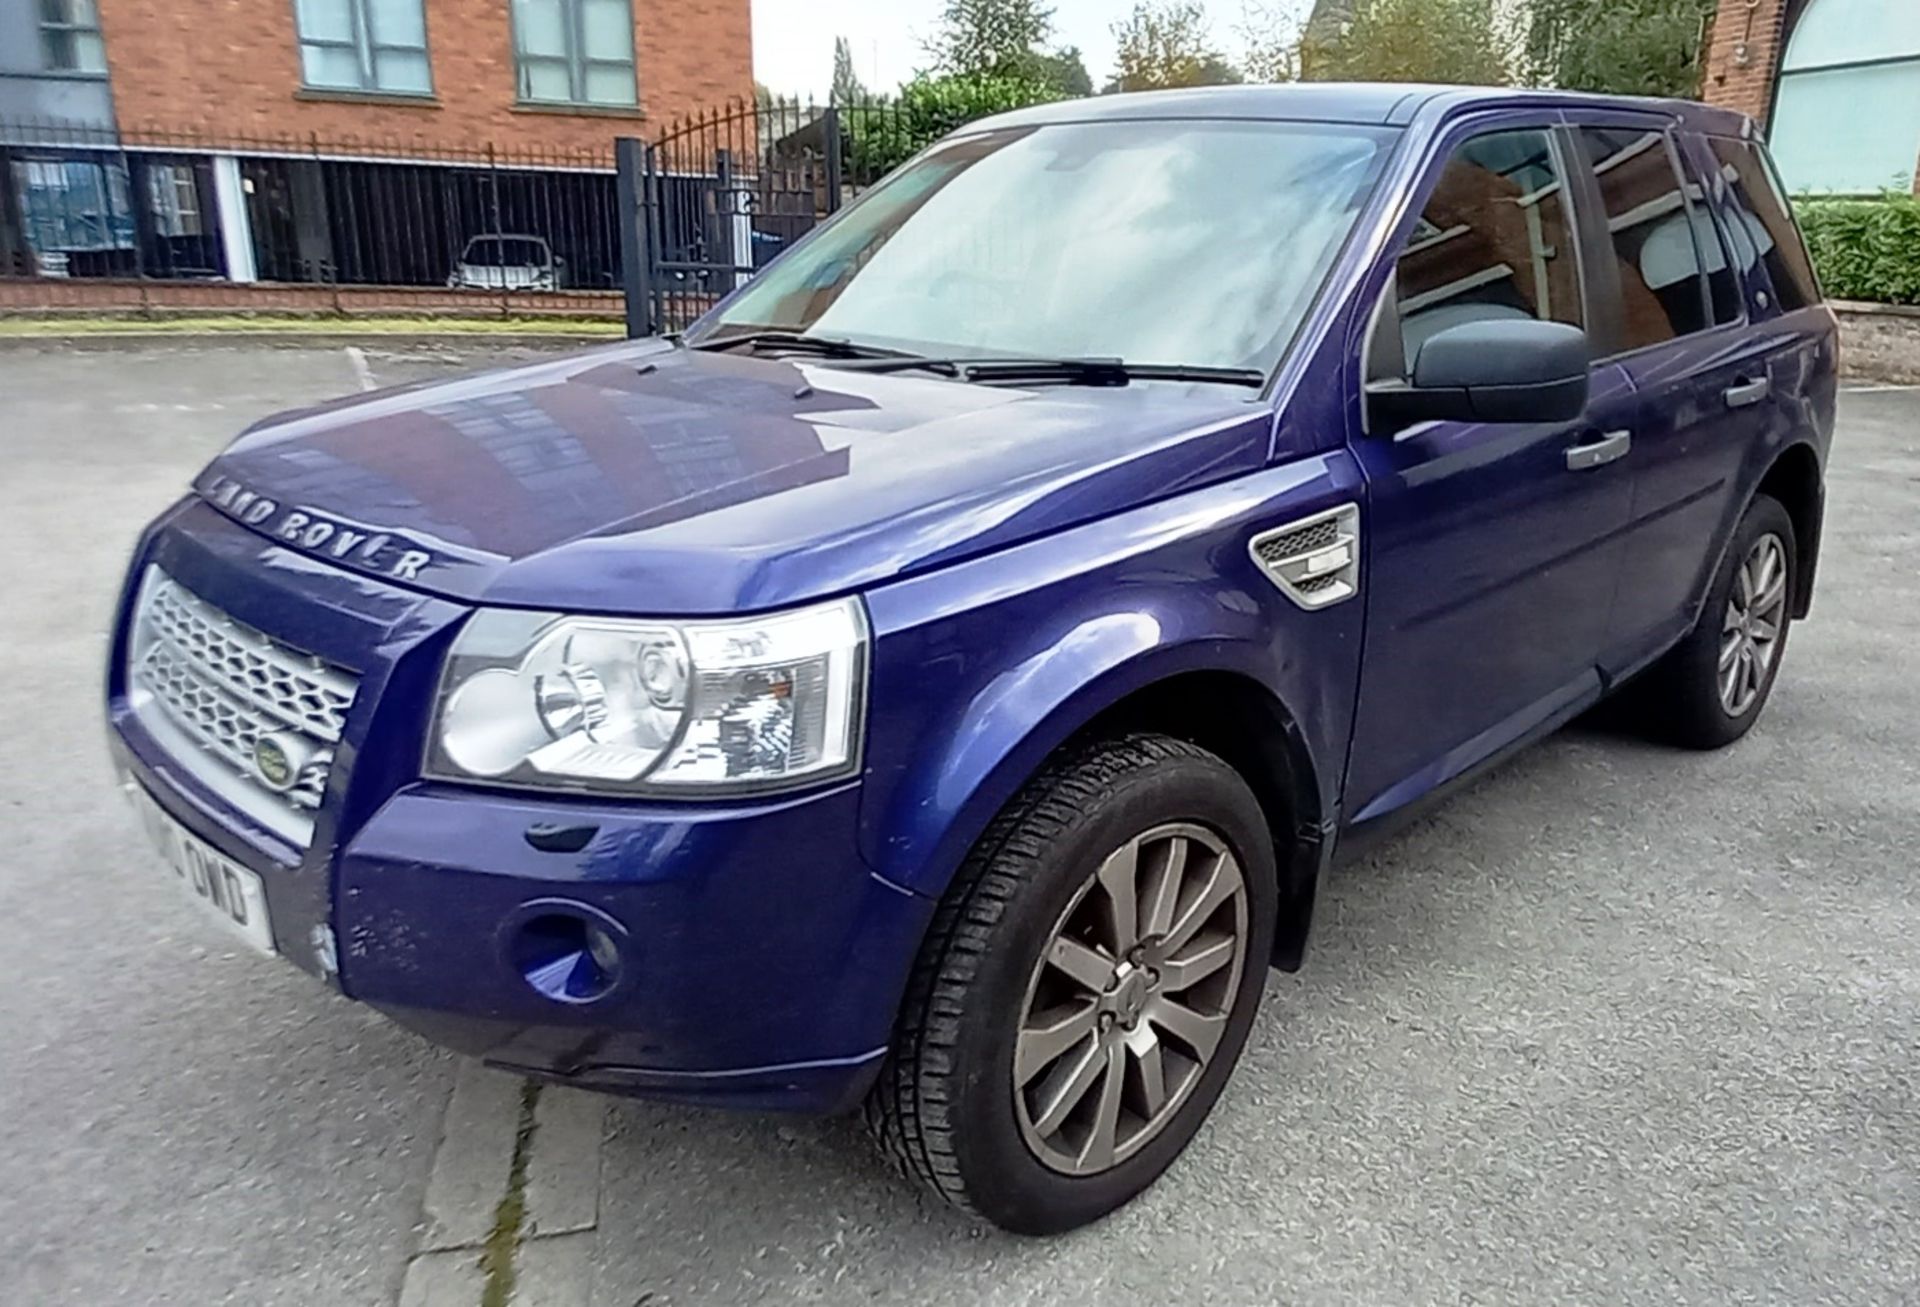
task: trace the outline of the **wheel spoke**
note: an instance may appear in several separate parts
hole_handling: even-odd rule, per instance
[[[1104,1077],[1089,1136],[1078,1157],[1081,1167],[1088,1171],[1103,1170],[1111,1166],[1115,1159],[1118,1135],[1118,1127],[1124,1087],[1124,1071],[1127,1051],[1125,1043],[1115,1040],[1106,1051]]]
[[[1178,992],[1188,988],[1229,964],[1235,955],[1238,944],[1232,935],[1220,935],[1205,940],[1185,950],[1182,955],[1169,958],[1159,965],[1163,992]]]
[[[1237,869],[1228,858],[1217,857],[1206,873],[1206,880],[1201,891],[1166,933],[1166,947],[1176,954],[1208,921],[1216,909],[1238,890],[1240,883]]]
[[[1180,890],[1185,878],[1191,845],[1189,840],[1176,836],[1167,841],[1167,856],[1144,899],[1145,918],[1141,925],[1143,936],[1163,935],[1171,928]]]
[[[1736,633],[1723,640],[1718,660],[1718,668],[1722,673],[1733,664],[1741,648],[1743,643],[1740,635]]]
[[[1723,706],[1731,713],[1737,713],[1735,698],[1736,689],[1741,673],[1738,658],[1725,668],[1720,677],[1720,690]]]
[[[1090,1002],[1081,1007],[1067,1010],[1042,1023],[1030,1024],[1021,1030],[1016,1041],[1015,1072],[1016,1085],[1023,1088],[1039,1074],[1097,1029],[1097,1004]]]
[[[1116,959],[1124,956],[1138,941],[1138,861],[1140,840],[1133,840],[1111,855],[1101,867],[1098,877],[1109,905],[1108,920],[1113,954]]]
[[[1753,560],[1750,556],[1739,568],[1736,573],[1735,602],[1742,611],[1750,610],[1754,592],[1752,572]]]
[[[1782,576],[1776,578],[1759,596],[1752,605],[1752,611],[1757,615],[1770,614],[1784,602],[1786,590],[1786,578]]]
[[[1164,996],[1156,996],[1147,1006],[1143,1014],[1146,1020],[1190,1048],[1202,1064],[1209,1060],[1224,1031],[1226,1020],[1225,1014],[1212,1015],[1204,1014]]]
[[[1153,1033],[1153,1027],[1143,1023],[1127,1032],[1127,1051],[1133,1055],[1134,1082],[1140,1092],[1140,1115],[1151,1122],[1167,1104],[1167,1054],[1160,1046],[1160,1036]]]
[[[1755,618],[1751,624],[1751,636],[1757,642],[1765,643],[1773,641],[1778,636],[1778,627],[1776,623],[1762,618]]]
[[[1736,603],[1730,599],[1726,610],[1722,629],[1723,633],[1738,631],[1742,615]]]
[[[1068,936],[1062,935],[1055,938],[1049,947],[1047,959],[1051,965],[1094,993],[1100,993],[1106,988],[1113,975],[1115,963],[1080,941]]]
[[[1061,1059],[1040,1089],[1040,1100],[1043,1105],[1034,1122],[1035,1130],[1044,1137],[1052,1135],[1087,1094],[1107,1063],[1108,1051],[1095,1041],[1089,1043],[1077,1058]]]

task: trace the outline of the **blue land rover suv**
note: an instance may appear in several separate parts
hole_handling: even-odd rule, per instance
[[[1101,1216],[1146,1187],[1186,1146],[1229,1080],[1271,966],[1300,966],[1317,886],[1335,852],[1616,691],[1649,730],[1686,748],[1726,746],[1754,725],[1812,589],[1836,390],[1836,334],[1776,177],[1749,120],[1694,104],[1454,88],[1304,85],[1104,97],[979,121],[929,148],[717,304],[689,332],[283,414],[247,430],[143,536],[128,572],[107,674],[113,749],[128,792],[175,872],[224,923],[344,994],[499,1067],[591,1089],[762,1109],[864,1110],[883,1149],[943,1198],[1018,1232],[1056,1232]]]

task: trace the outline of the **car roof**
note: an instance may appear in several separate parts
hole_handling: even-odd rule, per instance
[[[1425,109],[1445,114],[1483,107],[1609,108],[1650,110],[1672,115],[1697,130],[1737,135],[1749,130],[1747,117],[1736,112],[1689,101],[1522,88],[1501,88],[1402,83],[1303,82],[1197,88],[1099,96],[1032,106],[980,120],[965,130],[1042,125],[1051,123],[1199,118],[1325,122],[1404,127]]]

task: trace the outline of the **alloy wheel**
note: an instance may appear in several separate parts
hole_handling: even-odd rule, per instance
[[[1785,621],[1788,583],[1785,548],[1779,537],[1769,532],[1755,541],[1736,573],[1724,617],[1717,669],[1721,705],[1728,715],[1736,718],[1747,712],[1759,695],[1776,658]]]
[[[1041,1162],[1071,1175],[1092,1175],[1124,1162],[1166,1127],[1198,1084],[1225,1032],[1247,956],[1248,898],[1242,865],[1220,837],[1200,826],[1170,822],[1135,836],[1106,858],[1056,923],[1028,986],[1015,1052],[1012,1090],[1023,1138]]]

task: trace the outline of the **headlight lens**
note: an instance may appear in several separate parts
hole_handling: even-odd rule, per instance
[[[672,623],[494,610],[476,613],[459,635],[443,670],[427,762],[429,774],[460,779],[620,793],[769,789],[846,774],[857,765],[867,647],[864,616],[856,600],[846,600],[781,614],[725,621]]]

